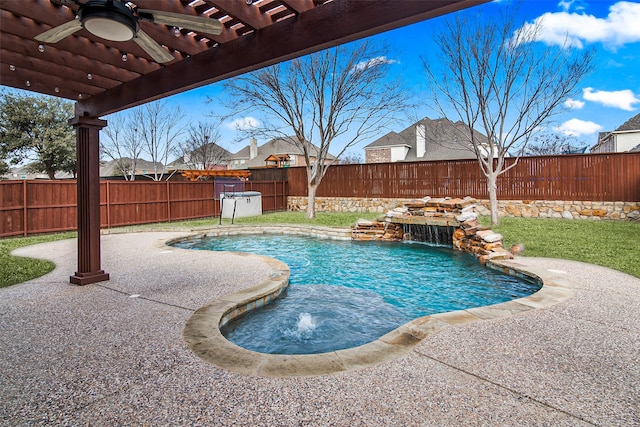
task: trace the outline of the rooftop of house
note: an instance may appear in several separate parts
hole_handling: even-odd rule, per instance
[[[622,132],[627,131],[640,130],[640,114],[635,115],[637,116],[632,117],[615,130],[615,132]]]
[[[202,147],[194,150],[174,160],[166,165],[168,169],[172,170],[197,169],[202,169],[202,166],[205,161],[205,157],[207,160],[207,169],[224,169],[232,156],[231,152],[217,144],[209,143],[211,144],[206,144]]]
[[[11,167],[8,172],[0,177],[0,179],[14,180],[29,179],[49,179],[48,175],[43,172],[39,172],[32,170],[31,164],[32,163],[28,164]],[[55,173],[55,179],[68,179],[73,178],[73,175],[67,172],[59,171]]]
[[[266,159],[271,156],[286,155],[303,155],[303,151],[296,143],[293,137],[285,137],[283,138],[275,138],[262,145],[256,147],[256,154],[252,159],[251,154],[251,145],[248,145],[229,157],[229,161],[238,160],[245,160],[244,167],[260,167],[266,165]],[[308,142],[310,155],[313,157],[317,156],[320,148],[315,145]],[[335,156],[329,155],[327,159],[332,160]]]
[[[118,165],[119,163],[127,165],[127,170],[131,167],[133,160],[127,157],[123,157],[123,158],[101,162],[100,167],[100,177],[121,176],[122,172]],[[154,169],[154,162],[139,158],[136,161],[135,169],[137,174],[146,173],[142,171],[147,171],[152,172]],[[162,169],[163,165],[159,164],[159,169]]]
[[[404,146],[409,148],[404,161],[429,160],[468,159],[476,157],[472,147],[469,142],[470,136],[467,125],[459,121],[455,123],[445,118],[436,119],[424,118],[398,133],[393,131],[366,146],[365,150],[398,146]],[[425,140],[425,154],[418,157],[417,142],[418,133],[417,129],[418,125],[423,125],[425,130],[424,134]],[[474,131],[474,136],[484,143],[487,138],[481,133]]]
[[[615,133],[621,132],[640,131],[640,114],[637,114],[629,119],[620,126],[613,131],[599,132],[598,135],[596,144],[591,147],[591,151],[595,150],[598,147],[611,135]],[[638,147],[634,147],[630,152],[635,152]]]

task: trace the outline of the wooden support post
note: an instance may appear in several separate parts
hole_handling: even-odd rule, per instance
[[[82,285],[109,280],[109,274],[105,273],[101,268],[100,229],[100,188],[99,165],[99,130],[106,126],[107,122],[96,118],[78,116],[68,122],[76,129],[77,151],[77,206],[78,228],[78,271],[70,277],[70,283]]]

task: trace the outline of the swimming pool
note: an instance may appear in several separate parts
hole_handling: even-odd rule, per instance
[[[313,354],[353,347],[370,342],[412,319],[433,314],[500,303],[532,294],[540,288],[541,284],[499,273],[482,267],[473,256],[445,248],[413,243],[340,241],[292,235],[241,235],[187,239],[173,245],[182,248],[247,252],[274,257],[286,263],[291,269],[290,286],[284,296],[268,305],[231,321],[222,330],[227,339],[247,349],[270,354]]]

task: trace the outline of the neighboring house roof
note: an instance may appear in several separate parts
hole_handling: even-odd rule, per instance
[[[471,159],[476,157],[472,147],[468,142],[470,136],[467,126],[459,121],[455,123],[445,118],[433,120],[428,118],[424,118],[398,133],[392,131],[365,147],[365,150],[371,149],[386,148],[401,146],[407,147],[408,151],[403,161],[430,160]],[[417,149],[418,125],[423,125],[425,130],[424,134],[425,140],[424,155],[420,156]],[[482,134],[474,130],[475,137],[484,143],[488,139]]]
[[[630,131],[640,130],[640,114],[639,114],[627,120],[624,124],[623,124],[615,130],[615,132],[619,132]]]
[[[588,150],[593,151],[603,144],[603,143],[608,137],[608,136],[612,134],[612,131],[608,131],[604,132],[599,132],[598,135],[596,143]]]
[[[258,147],[257,145],[256,156],[251,159],[251,146],[248,145],[229,157],[229,160],[245,160],[243,167],[247,168],[252,167],[262,167],[266,165],[266,159],[271,156],[286,155],[303,155],[303,151],[296,143],[293,137],[275,138]],[[319,152],[319,147],[311,143],[307,143],[309,152],[312,157],[316,157]],[[329,155],[327,160],[332,160],[336,157]]]
[[[598,137],[597,143],[589,149],[592,151],[596,149],[606,141],[607,141],[612,134],[619,133],[631,132],[636,131],[640,132],[640,114],[636,114],[638,115],[632,117],[617,128],[613,131],[603,132],[599,132]],[[636,149],[638,147],[634,147],[630,152]]]
[[[210,169],[225,169],[229,159],[232,157],[232,153],[217,144],[210,143],[212,144],[207,144],[205,149],[208,157],[210,157],[210,161],[208,167]],[[191,152],[191,156],[195,156],[193,161],[186,162],[183,155],[180,157],[166,165],[168,170],[187,170],[194,169],[194,164],[199,166],[202,161],[202,155],[194,152],[198,150],[198,149]]]
[[[613,131],[606,131],[602,132],[599,132],[598,135],[597,139],[597,143],[596,145],[610,134]]]
[[[365,145],[365,150],[369,148],[383,148],[397,146],[402,146],[411,147],[411,144],[407,141],[400,135],[394,131],[392,131],[375,141],[366,146]],[[415,123],[413,126],[415,127]],[[414,144],[415,147],[415,141]]]
[[[191,167],[187,166],[184,162],[184,158],[180,157],[167,164],[166,167],[169,170],[178,170],[191,169]]]
[[[48,175],[43,172],[33,172],[31,168],[31,163],[29,164],[23,165],[10,168],[8,173],[0,178],[9,180],[36,179],[49,179]],[[73,175],[67,172],[59,171],[55,173],[55,179],[66,179],[73,178]]]
[[[197,166],[190,163],[185,163],[182,157],[167,164],[165,170],[168,171],[173,171],[196,170],[203,170],[199,165]],[[227,160],[222,164],[211,164],[207,165],[207,170],[213,170],[218,171],[227,169]]]
[[[636,146],[630,150],[628,151],[631,152],[640,152],[640,144]]]
[[[130,166],[132,163],[132,159],[127,157],[122,158],[105,162],[101,162],[100,169],[100,176],[103,177],[122,176],[123,174],[121,170],[118,166],[118,162],[127,162]],[[137,159],[136,164],[135,171],[137,175],[144,173],[143,171],[147,171],[148,174],[154,170],[154,163],[150,161],[142,159]],[[162,170],[162,166],[160,163],[158,170]]]

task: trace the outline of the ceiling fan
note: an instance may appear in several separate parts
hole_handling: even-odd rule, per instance
[[[157,62],[162,63],[170,62],[175,58],[140,28],[139,21],[144,21],[187,29],[216,35],[221,33],[222,25],[218,20],[204,17],[193,16],[156,10],[137,8],[133,2],[129,1],[125,3],[118,0],[89,0],[83,3],[78,0],[60,0],[64,4],[73,4],[79,6],[76,19],[55,27],[36,36],[35,40],[47,43],[55,43],[83,28],[98,37],[111,41],[120,42],[132,40],[136,43]]]

